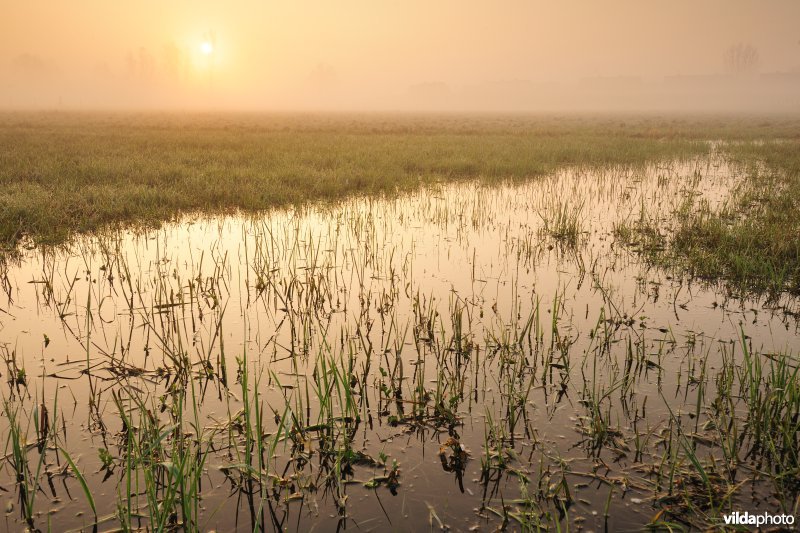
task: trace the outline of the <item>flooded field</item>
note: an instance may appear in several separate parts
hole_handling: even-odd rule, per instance
[[[59,249],[30,247],[1,266],[0,333],[4,457],[0,471],[5,527],[9,530],[176,529],[205,530],[497,530],[638,530],[648,525],[687,529],[719,524],[730,510],[797,514],[800,412],[798,306],[789,296],[736,298],[723,289],[645,260],[687,208],[719,209],[741,177],[721,154],[636,169],[569,169],[541,179],[490,186],[473,183],[444,184],[394,198],[363,198],[253,215],[187,218],[161,227],[81,236]],[[655,222],[665,235],[635,231]]]

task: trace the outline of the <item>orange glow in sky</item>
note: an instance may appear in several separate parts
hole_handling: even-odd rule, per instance
[[[800,72],[800,2],[789,0],[746,1],[742,0],[612,0],[601,2],[525,0],[478,1],[474,0],[337,1],[197,0],[114,2],[95,0],[56,2],[12,0],[5,2],[0,27],[0,108],[37,107],[114,107],[278,109],[539,109],[601,106],[604,101],[646,106],[651,102],[682,106],[681,91],[661,90],[660,82],[682,76],[708,77],[725,74],[724,51],[740,42],[757,49],[759,62],[750,75]],[[619,94],[617,87],[634,91],[633,96]]]

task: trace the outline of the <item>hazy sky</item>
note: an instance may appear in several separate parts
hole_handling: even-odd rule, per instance
[[[724,52],[732,45],[744,42],[758,51],[758,72],[800,71],[800,2],[793,0],[652,0],[599,1],[343,0],[332,1],[280,0],[160,0],[115,1],[101,0],[1,0],[3,7],[0,22],[0,107],[95,107],[344,108],[386,109],[434,106],[460,100],[465,106],[490,107],[507,99],[535,107],[538,94],[543,108],[557,91],[530,88],[549,81],[574,89],[586,83],[586,78],[628,76],[650,83],[669,76],[725,73]],[[209,55],[202,51],[204,41],[214,47]]]

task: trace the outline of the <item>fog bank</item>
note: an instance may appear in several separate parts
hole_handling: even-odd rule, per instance
[[[620,0],[599,3],[507,0],[493,3],[446,0],[438,2],[297,1],[292,3],[246,0],[228,2],[194,1],[115,3],[89,0],[71,3],[7,1],[0,27],[0,109],[147,109],[485,111],[723,111],[800,112],[800,3],[789,0],[638,1]]]

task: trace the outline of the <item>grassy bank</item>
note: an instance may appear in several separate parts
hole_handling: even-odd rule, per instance
[[[8,247],[25,234],[45,243],[62,242],[71,232],[92,230],[111,222],[159,222],[186,211],[203,210],[257,209],[356,194],[392,193],[439,180],[524,178],[544,174],[566,164],[608,165],[631,164],[698,153],[707,147],[693,142],[698,130],[688,121],[654,119],[564,118],[360,116],[138,115],[65,114],[61,113],[0,114],[0,186],[5,191],[0,200],[0,240]],[[753,131],[722,121],[703,124],[723,135],[755,135]],[[769,123],[768,131],[786,126]]]

